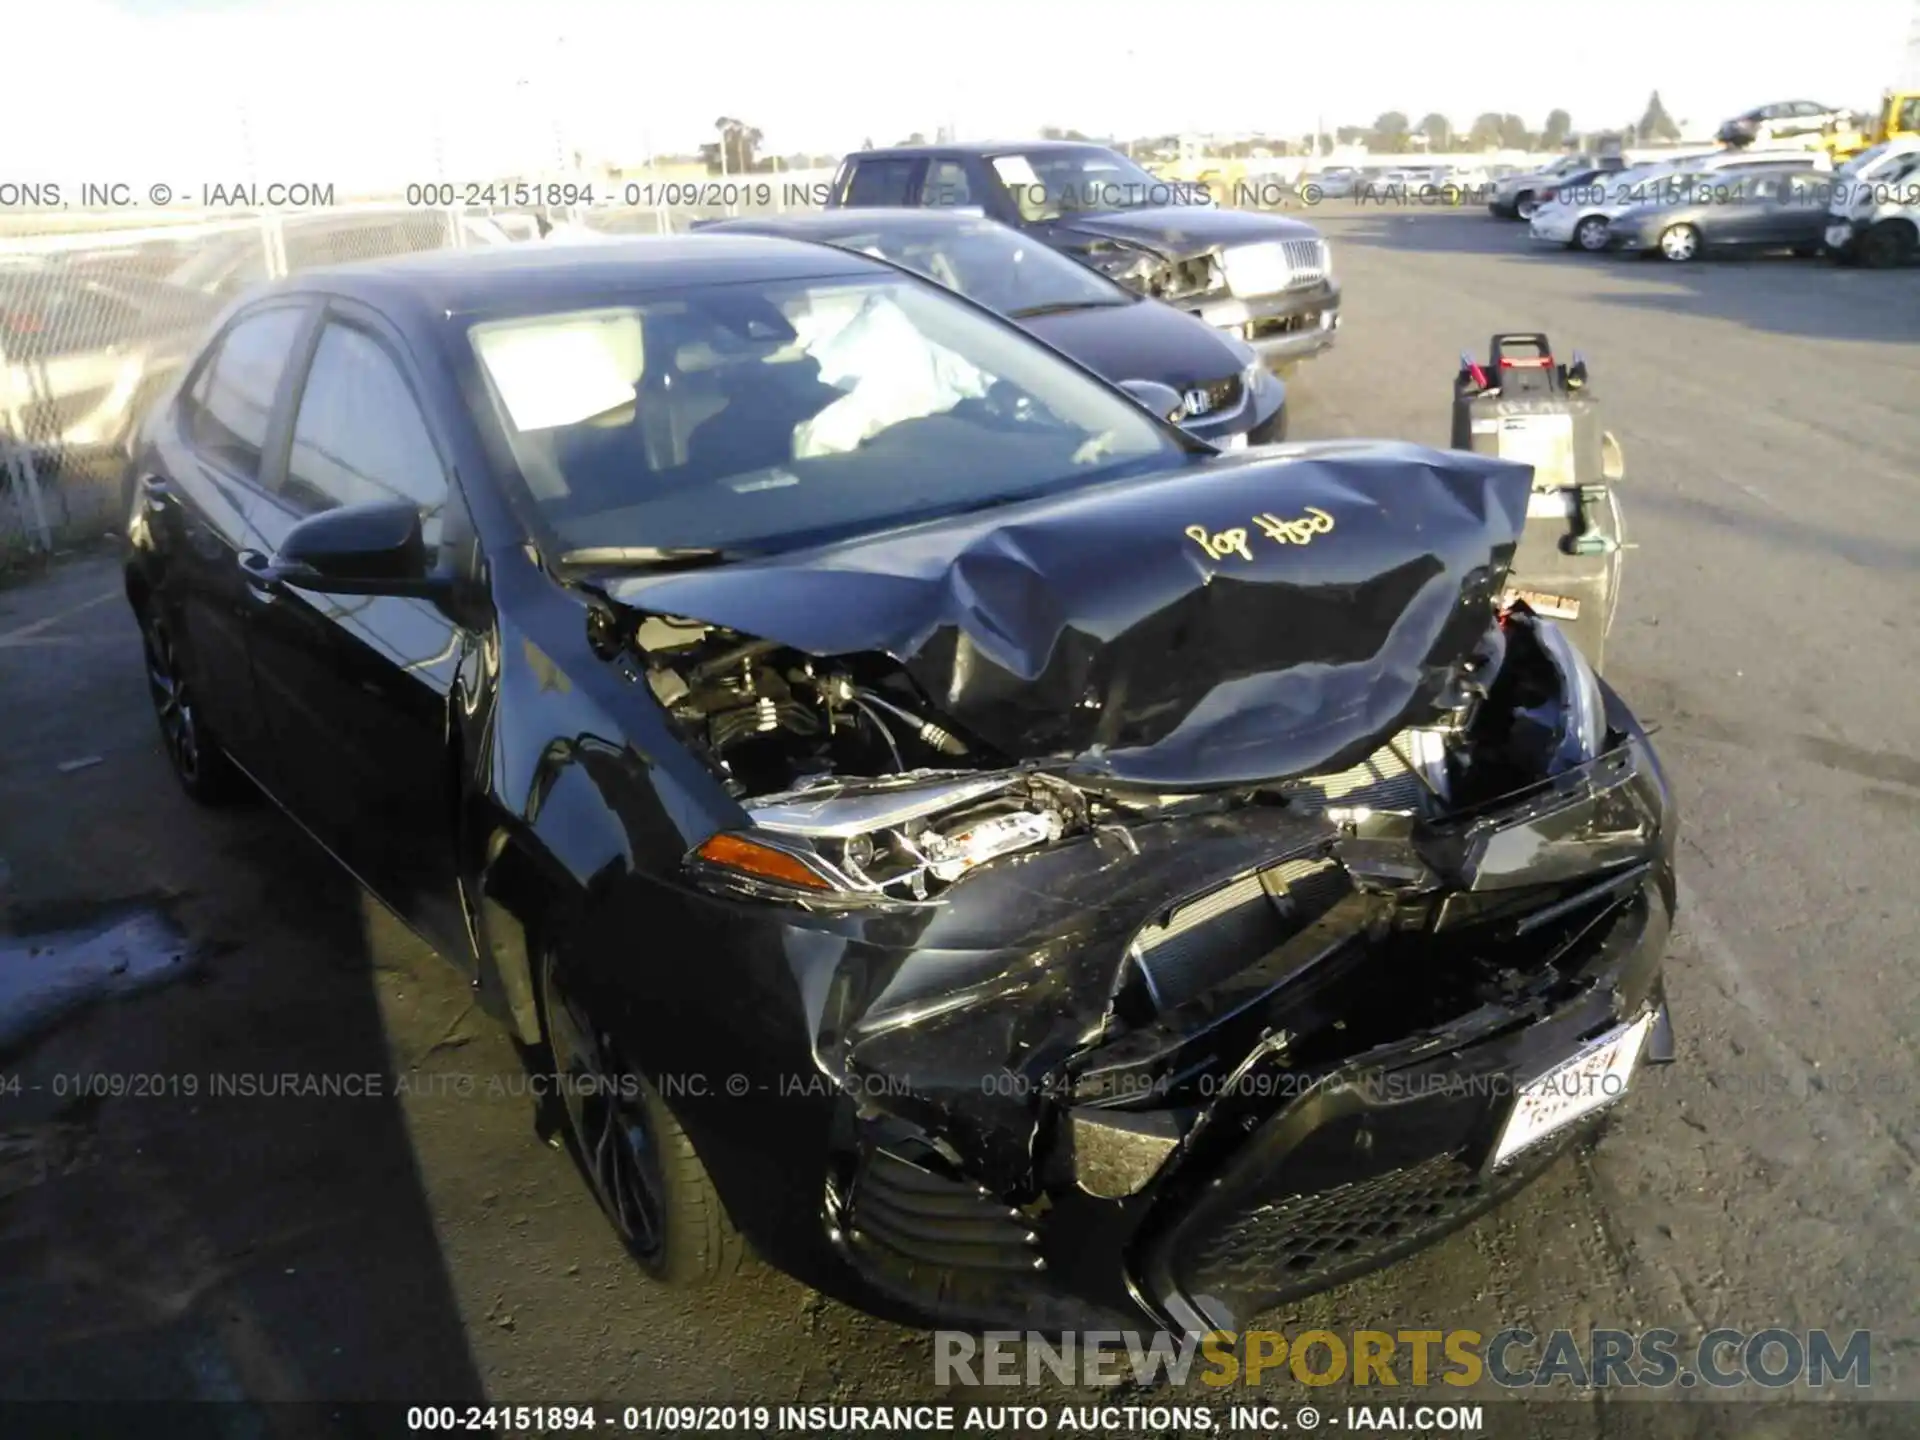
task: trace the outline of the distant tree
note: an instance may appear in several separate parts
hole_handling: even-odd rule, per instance
[[[1365,127],[1351,126],[1342,126],[1337,128],[1335,135],[1338,144],[1345,146],[1361,145],[1367,142],[1371,133]]]
[[[1476,118],[1469,132],[1468,139],[1470,146],[1477,150],[1491,150],[1501,146],[1502,118],[1497,112],[1484,112]]]
[[[1453,131],[1449,120],[1443,115],[1436,112],[1427,114],[1419,123],[1418,132],[1426,137],[1429,149],[1435,151],[1443,151],[1451,147],[1453,139]]]
[[[1656,90],[1651,96],[1637,128],[1641,139],[1648,141],[1677,141],[1680,137],[1680,130],[1668,114]]]
[[[905,139],[896,143],[903,146],[920,146],[925,144],[926,140],[923,132],[915,131]]]
[[[1554,109],[1548,114],[1540,139],[1544,149],[1560,149],[1567,147],[1572,135],[1572,122],[1569,113],[1563,109]]]
[[[709,168],[728,174],[744,174],[757,168],[755,150],[764,137],[761,131],[736,118],[722,116],[713,123],[721,138],[715,147],[703,147],[703,153],[710,154]]]
[[[1331,155],[1334,149],[1335,143],[1334,137],[1322,134],[1319,140],[1319,155],[1323,157]]]
[[[1499,126],[1499,142],[1504,149],[1525,150],[1532,148],[1534,137],[1520,116],[1509,113],[1501,116]]]
[[[1376,120],[1368,143],[1371,149],[1384,153],[1402,151],[1407,148],[1410,127],[1407,116],[1401,112],[1384,112]]]

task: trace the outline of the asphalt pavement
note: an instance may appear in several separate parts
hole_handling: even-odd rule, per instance
[[[1445,445],[1456,357],[1498,330],[1541,330],[1583,356],[1627,465],[1621,492],[1632,542],[1608,677],[1649,722],[1680,800],[1682,909],[1667,966],[1679,1062],[1645,1074],[1608,1135],[1493,1215],[1398,1267],[1269,1316],[1275,1329],[1670,1327],[1691,1338],[1719,1326],[1873,1331],[1873,1397],[1902,1403],[1848,1417],[1848,1433],[1916,1433],[1920,1369],[1920,623],[1920,272],[1856,272],[1793,259],[1677,265],[1533,250],[1522,228],[1467,211],[1321,207],[1347,301],[1340,343],[1294,379],[1295,437],[1385,436]],[[894,1403],[936,1397],[930,1339],[850,1312],[759,1266],[717,1291],[680,1294],[647,1283],[624,1259],[562,1151],[544,1135],[518,1054],[461,983],[269,807],[203,813],[181,797],[164,767],[113,554],[101,549],[0,590],[0,968],[71,953],[99,984],[50,999],[67,1017],[0,1069],[0,1398]],[[1836,1411],[1715,1408],[1674,1392],[1668,1434],[1791,1436],[1842,1433]],[[1528,1415],[1531,1434],[1617,1436],[1645,1397],[1566,1394]],[[1058,1406],[1087,1396],[1052,1384],[943,1398]],[[325,1433],[323,1414],[287,1411],[250,1433]],[[1267,1394],[1290,1403],[1306,1393],[1277,1375]],[[1328,1404],[1380,1400],[1334,1386]]]

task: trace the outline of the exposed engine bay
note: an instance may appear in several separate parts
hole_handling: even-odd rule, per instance
[[[1456,681],[1428,723],[1407,726],[1357,763],[1329,773],[1282,777],[1252,789],[1167,794],[1064,777],[1044,760],[1015,761],[943,718],[898,664],[883,655],[818,659],[784,646],[693,621],[648,615],[631,629],[631,644],[652,692],[763,832],[807,845],[839,899],[927,901],[979,864],[1109,825],[1265,803],[1320,816],[1355,832],[1471,808],[1593,757],[1600,741],[1599,694],[1558,631],[1522,607],[1503,613],[1480,645],[1456,667]]]

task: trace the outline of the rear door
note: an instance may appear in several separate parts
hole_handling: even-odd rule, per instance
[[[206,352],[184,386],[168,422],[156,427],[152,464],[136,473],[132,503],[139,506],[160,558],[157,604],[171,628],[200,717],[239,764],[276,795],[281,793],[270,745],[256,702],[244,631],[255,602],[239,557],[259,542],[252,526],[264,464],[284,426],[294,361],[318,312],[309,300],[264,302],[238,314]]]
[[[1780,209],[1782,178],[1776,174],[1736,174],[1725,175],[1727,200],[1712,206],[1707,228],[1711,240],[1718,244],[1750,246],[1780,243],[1781,226]]]
[[[249,640],[262,711],[285,765],[295,813],[361,880],[447,956],[464,961],[470,954],[456,890],[453,840],[457,796],[447,703],[465,637],[460,626],[432,602],[403,597],[324,595],[281,585],[253,609]],[[451,479],[446,438],[423,406],[411,355],[397,332],[363,306],[331,302],[293,400],[284,461],[271,476],[258,527],[264,554],[272,554],[301,519],[339,506],[401,497],[418,505],[429,552],[463,551],[472,530]]]

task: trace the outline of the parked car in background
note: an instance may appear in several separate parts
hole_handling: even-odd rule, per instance
[[[1770,144],[1797,139],[1814,146],[1829,132],[1854,125],[1849,111],[1806,100],[1769,103],[1756,107],[1724,122],[1716,135],[1722,143],[1735,146]]]
[[[1643,1066],[1676,1059],[1661,971],[1676,905],[1674,799],[1644,728],[1555,623],[1499,598],[1529,511],[1530,468],[1480,454],[1358,439],[1222,455],[985,308],[876,258],[761,235],[701,235],[415,256],[292,276],[232,310],[144,432],[124,577],[165,753],[187,794],[208,802],[258,786],[463,975],[537,1065],[576,1165],[638,1269],[684,1287],[724,1278],[750,1250],[840,1301],[931,1327],[1238,1330],[1269,1307],[1392,1262],[1517,1193],[1598,1128]]]
[[[1304,185],[1318,187],[1319,196],[1324,199],[1338,199],[1351,198],[1360,179],[1360,172],[1350,167],[1333,167],[1305,177]]]
[[[1180,397],[1180,409],[1164,417],[1225,449],[1286,439],[1286,383],[1267,371],[1248,344],[1182,311],[1129,290],[1028,236],[986,218],[949,210],[873,210],[719,220],[698,226],[700,233],[754,233],[829,244],[905,266],[997,312],[1116,385],[1138,380],[1164,386]]]
[[[1755,152],[1730,149],[1703,157],[1653,163],[1609,175],[1597,175],[1585,183],[1555,187],[1550,199],[1536,210],[1530,222],[1530,237],[1535,241],[1593,252],[1605,251],[1611,244],[1610,227],[1614,218],[1637,206],[1656,201],[1684,199],[1698,187],[1711,183],[1707,177],[1773,169],[1816,171],[1827,167],[1827,156],[1818,152]]]
[[[40,469],[51,473],[69,465],[88,465],[125,455],[143,408],[167,385],[219,306],[194,290],[64,258],[10,257],[0,264],[0,424],[18,431]]]
[[[1072,142],[914,146],[847,155],[831,185],[827,208],[974,207],[1142,294],[1165,301],[1249,343],[1270,368],[1280,369],[1332,346],[1340,319],[1340,294],[1327,241],[1298,218],[1220,207],[1176,182],[1160,178],[1108,147]]]
[[[1657,255],[1671,262],[1690,262],[1714,252],[1786,249],[1801,255],[1817,255],[1822,248],[1836,183],[1831,175],[1806,169],[1775,168],[1705,176],[1684,188],[1670,187],[1659,200],[1635,206],[1610,221],[1611,247],[1624,251]]]
[[[1824,247],[1841,264],[1861,263],[1873,268],[1890,268],[1920,260],[1920,140],[1892,141],[1862,155],[1860,164],[1837,177],[1823,238]]]
[[[1580,154],[1567,156],[1542,170],[1510,174],[1496,181],[1488,202],[1488,210],[1497,217],[1509,219],[1529,219],[1540,202],[1540,196],[1560,182],[1573,183],[1597,173],[1627,169],[1624,159],[1619,156],[1595,156]]]

